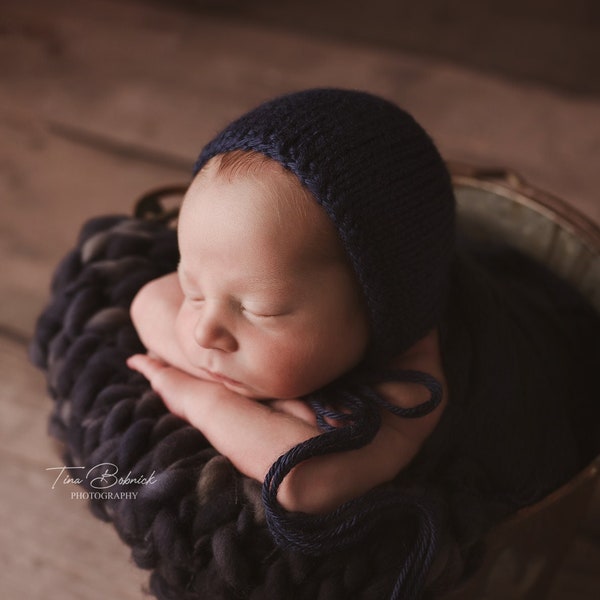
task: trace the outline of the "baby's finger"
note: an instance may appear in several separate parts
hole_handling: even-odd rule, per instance
[[[139,372],[148,380],[152,388],[163,400],[168,409],[175,415],[185,418],[183,407],[183,385],[188,376],[161,360],[144,354],[139,354],[131,356],[126,360],[127,364],[130,368]]]
[[[140,372],[143,375],[151,382],[153,378],[162,368],[166,367],[165,363],[155,358],[142,354],[137,354],[128,358],[126,362],[128,367],[133,370]]]

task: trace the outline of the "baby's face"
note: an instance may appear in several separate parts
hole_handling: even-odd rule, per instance
[[[180,213],[178,232],[181,259],[178,271],[180,283],[185,297],[177,318],[177,339],[187,357],[194,366],[206,371],[207,377],[221,382],[233,391],[256,399],[300,397],[330,382],[357,364],[364,354],[368,337],[367,318],[360,291],[329,220],[314,200],[306,197],[299,183],[277,163],[269,164],[260,174],[228,176],[215,173],[214,160],[196,178],[188,191]]]

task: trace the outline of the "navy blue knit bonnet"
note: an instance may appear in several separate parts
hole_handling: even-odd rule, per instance
[[[312,89],[278,97],[261,105],[234,121],[205,146],[194,167],[194,175],[214,156],[234,150],[257,151],[278,162],[297,176],[327,213],[339,234],[364,294],[371,324],[371,343],[368,354],[373,358],[389,358],[406,350],[439,323],[446,298],[454,241],[454,197],[448,172],[433,142],[412,116],[386,100],[363,92],[335,89]]]

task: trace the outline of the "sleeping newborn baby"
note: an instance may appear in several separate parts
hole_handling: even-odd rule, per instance
[[[356,277],[333,224],[298,178],[273,160],[257,152],[234,151],[211,158],[197,174],[183,202],[177,229],[181,259],[177,272],[150,283],[141,290],[132,306],[133,321],[152,356],[136,355],[128,363],[147,377],[172,411],[200,429],[215,448],[230,459],[241,472],[262,482],[277,458],[301,442],[319,434],[315,413],[302,398],[335,381],[358,365],[365,355],[370,334],[367,308]],[[353,451],[333,454],[300,463],[284,481],[277,496],[286,509],[308,512],[325,512],[385,481],[391,480],[413,457],[440,417],[444,401],[422,419],[405,420],[382,409],[382,425],[371,443]],[[427,372],[444,381],[437,333],[434,326],[400,355],[389,361],[389,366]],[[388,382],[376,386],[383,397],[395,406],[407,408],[423,403],[428,398],[427,388],[408,382]]]

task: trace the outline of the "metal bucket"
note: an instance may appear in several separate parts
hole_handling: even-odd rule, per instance
[[[472,236],[498,241],[515,247],[548,267],[579,290],[600,314],[600,229],[574,209],[558,199],[531,187],[516,175],[498,171],[476,169],[462,164],[450,163],[456,193],[459,224]],[[475,574],[444,600],[539,600],[545,598],[589,505],[600,471],[600,456],[573,479],[539,502],[521,510],[495,527],[487,536],[482,564]]]

